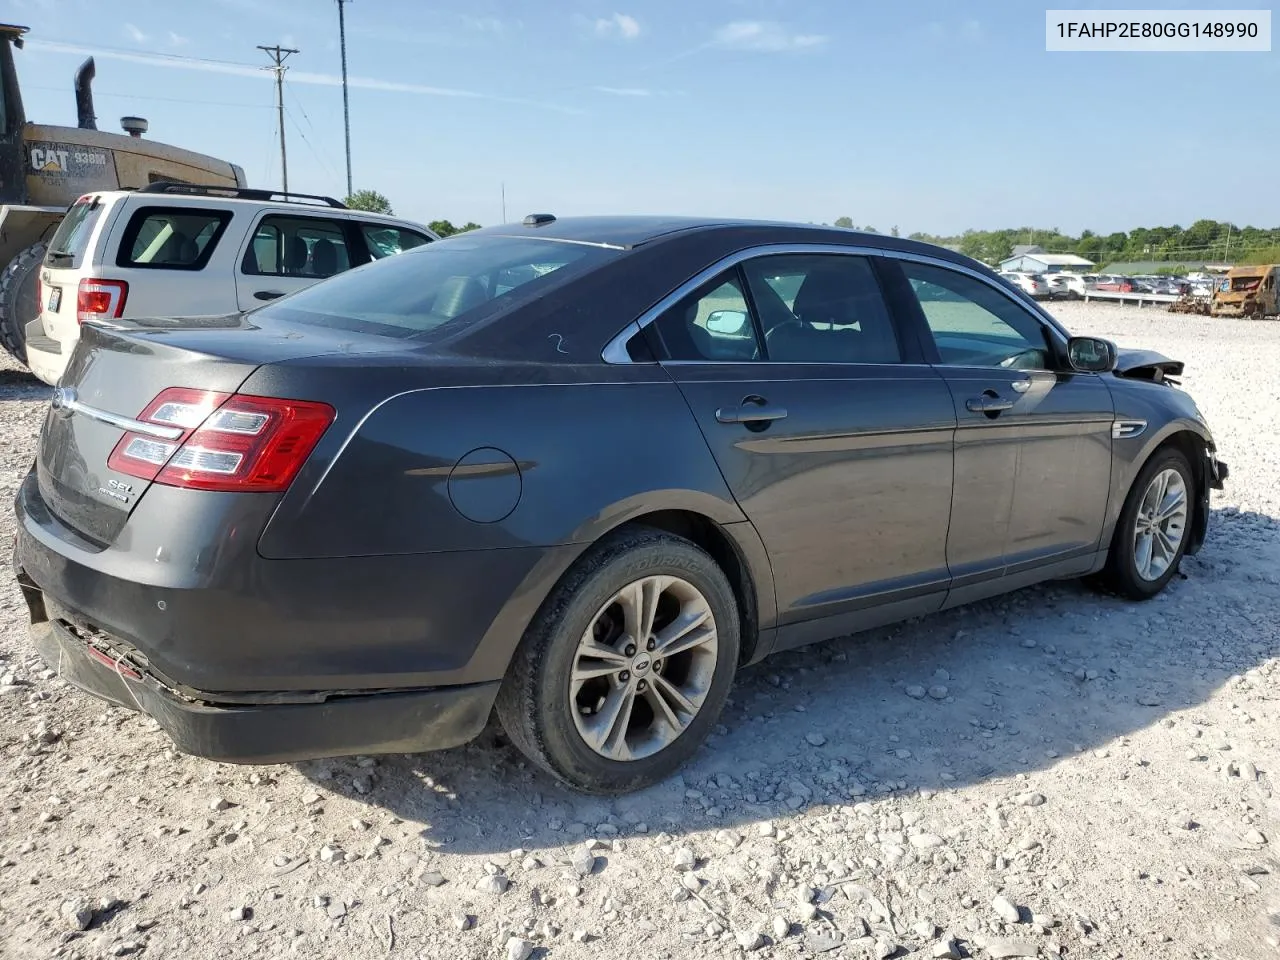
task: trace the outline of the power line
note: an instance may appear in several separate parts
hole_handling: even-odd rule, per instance
[[[307,136],[293,114],[292,110],[286,107],[286,114],[294,124],[297,133],[329,175],[336,181],[341,181],[341,176],[329,161],[325,155],[319,151]]]
[[[274,104],[267,105],[244,102],[235,102],[163,97],[104,91],[94,88],[94,97],[102,97],[188,104],[209,105],[244,108],[273,108]],[[64,86],[23,84],[23,89],[33,89],[64,92]]]
[[[70,46],[91,48],[102,51],[128,54],[186,62],[196,62],[243,67],[257,67],[253,63],[201,57],[132,48],[115,47],[102,44],[97,41],[85,42],[70,40],[58,40],[38,38],[25,41],[35,46]]]
[[[282,177],[282,191],[288,193],[288,182],[283,93],[283,79],[286,68],[283,64],[289,55],[299,53],[296,49],[280,47],[278,44],[272,47],[258,44],[258,49],[262,50],[272,58],[276,82],[277,102],[277,120],[279,128]]]

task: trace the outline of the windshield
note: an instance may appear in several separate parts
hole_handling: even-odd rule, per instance
[[[458,324],[491,311],[481,309],[494,304],[513,305],[538,294],[558,282],[582,274],[616,256],[618,251],[590,245],[521,238],[464,235],[424,245],[335,276],[255,312],[291,321],[401,338],[427,333],[447,323]]]
[[[92,233],[104,207],[98,198],[81,198],[72,206],[59,225],[50,243],[44,264],[52,268],[76,269],[80,267]]]

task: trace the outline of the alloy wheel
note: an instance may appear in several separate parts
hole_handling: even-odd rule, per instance
[[[632,761],[651,756],[668,746],[684,732],[697,715],[712,686],[718,654],[718,633],[709,602],[697,588],[679,577],[651,576],[632,582],[615,593],[597,613],[579,641],[571,671],[568,694],[576,728],[586,745],[603,757],[616,761]]]
[[[1188,512],[1187,486],[1182,474],[1177,469],[1165,468],[1153,477],[1139,504],[1134,526],[1134,560],[1138,576],[1149,582],[1159,580],[1169,569],[1175,560],[1185,535]]]

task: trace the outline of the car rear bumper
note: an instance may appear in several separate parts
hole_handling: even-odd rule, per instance
[[[479,734],[487,722],[500,683],[494,682],[436,689],[335,696],[309,703],[224,704],[180,695],[158,680],[78,636],[59,623],[35,620],[30,628],[37,651],[62,678],[94,696],[151,715],[184,753],[219,761],[235,763],[275,763],[357,754],[421,752],[459,746]]]
[[[65,370],[71,350],[63,346],[60,342],[45,335],[42,321],[38,318],[28,324],[26,330],[27,366],[37,378],[49,385],[56,385]]]
[[[417,690],[481,684],[502,679],[513,652],[542,599],[581,547],[543,547],[287,560],[265,559],[256,552],[256,536],[277,502],[270,496],[212,493],[152,485],[111,546],[89,544],[49,510],[33,472],[22,484],[15,499],[17,527],[16,555],[35,620],[59,622],[84,636],[103,636],[108,646],[176,692],[199,700],[214,693],[222,703],[249,702],[275,692]]]

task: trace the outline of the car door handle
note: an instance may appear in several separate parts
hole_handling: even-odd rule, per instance
[[[966,409],[975,413],[996,414],[1010,409],[1014,406],[1015,400],[1003,398],[994,395],[984,394],[983,396],[970,398],[966,401]]]
[[[763,398],[748,397],[736,408],[721,408],[716,411],[716,419],[720,424],[744,424],[769,422],[786,418],[789,412],[783,407],[769,404]]]
[[[256,299],[265,301],[279,298],[285,294],[281,291],[262,290],[254,293],[253,295]]]

